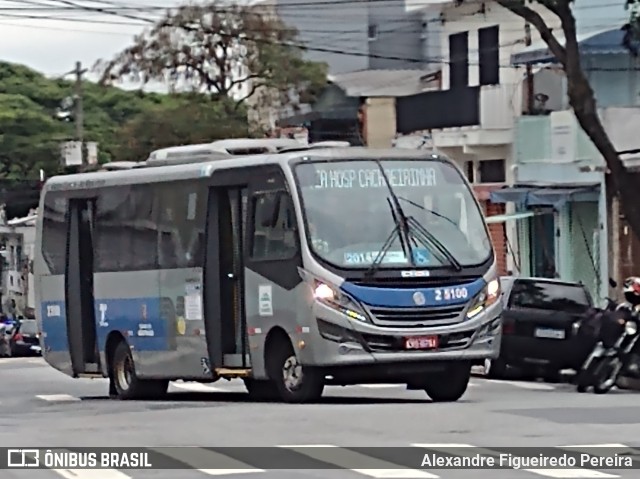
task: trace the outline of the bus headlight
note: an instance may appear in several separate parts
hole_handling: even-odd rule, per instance
[[[352,319],[362,322],[368,322],[367,318],[361,308],[353,300],[343,293],[339,291],[339,289],[331,286],[323,282],[316,281],[314,287],[313,294],[315,299],[321,303],[334,309]]]
[[[637,324],[633,321],[627,321],[625,325],[625,331],[627,335],[632,336],[636,334],[637,332]]]
[[[499,279],[496,278],[488,282],[481,292],[478,294],[472,303],[467,313],[467,318],[470,319],[478,315],[486,308],[492,305],[500,298],[501,289]]]

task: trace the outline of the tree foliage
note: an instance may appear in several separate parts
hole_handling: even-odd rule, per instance
[[[301,49],[295,43],[297,32],[283,24],[276,16],[252,6],[215,2],[205,4],[186,5],[168,13],[147,31],[136,37],[133,44],[110,61],[101,61],[96,66],[101,70],[102,82],[107,83],[124,79],[145,84],[149,82],[168,82],[173,88],[194,90],[224,97],[232,96],[241,86],[246,93],[236,98],[239,103],[266,89],[306,102],[326,83],[326,65],[303,60]]]
[[[594,92],[582,67],[578,41],[576,21],[571,8],[573,2],[569,0],[535,0],[559,18],[564,39],[562,43],[540,14],[529,6],[532,0],[497,0],[498,3],[534,26],[563,69],[567,79],[567,93],[570,105],[574,112],[578,122],[603,157],[606,163],[608,184],[619,199],[626,219],[636,236],[640,238],[640,204],[637,200],[638,175],[627,170],[605,129],[597,110],[597,104]],[[628,32],[624,44],[629,48],[632,43],[631,38],[638,29],[638,7],[640,0],[626,0],[626,5],[631,11],[629,23],[623,27]],[[630,54],[637,54],[630,48]]]
[[[84,140],[98,142],[99,161],[145,160],[150,152],[148,148],[208,141],[228,135],[233,136],[247,132],[243,109],[239,109],[233,117],[222,113],[222,103],[200,95],[165,95],[122,90],[114,87],[105,87],[86,81],[83,86],[84,120]],[[57,114],[65,99],[73,97],[74,90],[72,82],[62,79],[51,79],[22,65],[0,62],[0,178],[19,179],[37,179],[41,168],[49,175],[61,172],[60,146],[62,142],[73,139],[75,132],[73,113],[66,119],[61,119]]]
[[[120,134],[126,141],[119,145],[116,155],[120,161],[139,161],[147,156],[153,150],[181,144],[196,144],[209,142],[219,139],[243,137],[248,136],[245,111],[238,111],[235,116],[230,116],[222,102],[198,102],[186,100],[172,105],[157,105],[146,110],[123,125]]]

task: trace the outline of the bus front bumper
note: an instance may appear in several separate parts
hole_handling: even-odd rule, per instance
[[[305,348],[299,352],[303,364],[330,368],[343,366],[404,364],[405,369],[411,363],[424,363],[426,368],[430,362],[435,366],[443,362],[456,361],[468,361],[480,364],[484,359],[494,359],[499,356],[501,343],[501,306],[497,302],[473,318],[453,325],[422,328],[396,328],[382,327],[350,319],[336,313],[329,308],[320,306],[315,309],[316,328],[319,337],[310,348]],[[407,341],[410,337],[413,344],[408,346]],[[435,348],[433,341],[437,342]]]

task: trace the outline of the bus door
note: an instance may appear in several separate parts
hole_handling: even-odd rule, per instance
[[[261,236],[262,231],[256,231],[255,225],[276,222],[281,210],[287,204],[282,193],[286,191],[286,183],[280,167],[275,165],[258,166],[214,172],[210,189],[207,220],[207,240],[204,279],[204,301],[205,323],[211,368],[251,368],[247,330],[247,299],[250,309],[257,303],[254,292],[247,297],[245,272],[247,268],[266,278],[281,275],[286,268],[282,261],[271,261],[263,256],[258,263],[252,253],[268,250],[276,239]],[[293,269],[295,278],[300,281],[295,263]],[[259,235],[261,242],[248,241]]]
[[[215,177],[208,196],[205,270],[204,275],[204,303],[206,336],[210,362],[212,369],[218,368],[249,367],[246,326],[244,279],[244,244],[249,178],[234,171],[235,174],[225,174]]]
[[[95,199],[89,198],[76,198],[69,200],[69,205],[67,217],[67,251],[65,261],[65,292],[67,333],[73,371],[75,375],[99,372],[99,354],[97,344],[97,336],[94,305],[94,260],[93,253],[94,249]]]

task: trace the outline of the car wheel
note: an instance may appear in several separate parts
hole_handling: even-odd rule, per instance
[[[503,379],[507,376],[508,365],[502,358],[498,358],[496,359],[486,359],[484,367],[485,367],[485,374],[487,378],[494,379]]]
[[[556,369],[550,369],[546,370],[543,376],[544,381],[550,383],[557,383],[561,382],[562,378],[561,371]]]

